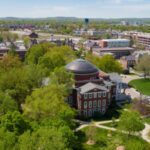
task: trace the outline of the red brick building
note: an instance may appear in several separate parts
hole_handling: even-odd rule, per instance
[[[66,66],[67,70],[72,72],[75,74],[75,78],[76,82],[75,83],[73,92],[67,100],[68,104],[69,102],[71,106],[77,108],[79,112],[79,114],[84,116],[87,117],[93,117],[96,112],[100,112],[101,114],[105,114],[105,113],[108,109],[110,104],[111,104],[113,97],[115,97],[116,91],[116,86],[110,79],[108,75],[101,71],[93,65],[90,63],[82,59],[78,59],[78,60],[72,62]]]

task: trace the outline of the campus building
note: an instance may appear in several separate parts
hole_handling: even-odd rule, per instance
[[[122,47],[130,47],[130,40],[124,39],[103,39],[105,40],[100,40],[100,47],[103,48],[107,48]]]
[[[76,108],[79,112],[80,115],[87,117],[91,117],[97,112],[99,112],[104,115],[109,108],[110,103],[111,105],[112,99],[116,97],[116,84],[112,81],[110,79],[109,75],[103,72],[97,68],[92,64],[82,59],[77,59],[79,60],[76,60],[67,65],[66,68],[67,70],[72,72],[75,76],[75,81],[74,88],[72,92],[68,98],[67,101],[71,106]]]

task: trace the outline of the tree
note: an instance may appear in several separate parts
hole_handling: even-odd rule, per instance
[[[55,45],[56,44],[48,43],[42,43],[40,44],[32,46],[27,52],[26,55],[26,62],[29,64],[38,64],[39,58],[43,56],[44,54],[50,50],[50,48],[54,47]]]
[[[104,56],[100,58],[96,56],[93,56],[95,55],[89,53],[86,57],[85,59],[87,60],[96,66],[101,70],[107,73],[110,73],[115,72],[119,73],[119,74],[123,72],[123,69],[120,63],[116,61],[112,55],[104,55]]]
[[[96,135],[97,131],[96,127],[92,126],[92,124],[91,124],[88,129],[87,131],[86,129],[86,137],[87,137],[89,141],[93,141],[95,144],[96,140]]]
[[[139,61],[136,67],[136,68],[138,71],[142,71],[144,73],[144,77],[146,80],[146,76],[150,73],[150,62],[149,64],[150,60],[150,55],[146,54],[142,56]]]
[[[62,68],[55,68],[54,73],[53,71],[50,75],[50,83],[52,83],[58,85],[64,85],[68,91],[69,92],[70,90],[70,92],[72,91],[72,87],[75,81],[74,76],[74,74],[68,71],[67,70],[65,67],[60,67]]]
[[[112,55],[106,55],[102,57],[98,63],[98,68],[107,73],[115,72],[119,73],[119,74],[123,72],[123,69],[120,63],[116,61]]]
[[[60,67],[66,65],[65,59],[63,54],[60,52],[52,51],[47,53],[45,55],[39,59],[38,66],[39,64],[42,68],[46,68],[48,72],[48,74],[53,71],[55,71],[53,70],[57,67]]]
[[[21,137],[20,135],[19,142],[19,146],[21,150],[27,149],[30,150],[35,150],[41,149],[49,150],[47,149],[58,150],[65,150],[69,149],[68,145],[66,143],[66,138],[63,137],[62,132],[59,131],[54,128],[44,128],[42,127],[36,131],[32,133],[29,132],[31,131],[25,132]]]
[[[7,150],[5,149],[10,150],[14,150],[15,149],[15,145],[17,142],[17,137],[14,132],[10,132],[5,130],[4,128],[0,128],[0,149],[3,150]]]
[[[12,56],[16,56],[17,54],[15,50],[15,45],[13,44],[11,44],[10,49],[8,52],[8,55]]]
[[[17,135],[21,135],[22,134],[26,131],[31,128],[29,122],[26,120],[24,118],[19,112],[16,111],[12,113],[9,112],[3,116],[2,115],[1,122],[1,127],[5,129],[6,131],[13,132]]]
[[[139,132],[140,131],[144,128],[144,124],[143,124],[141,119],[140,116],[139,112],[135,111],[129,112],[131,111],[123,111],[119,119],[120,120],[118,124],[118,129],[123,131],[127,131],[129,136],[130,134],[131,136],[131,133]]]
[[[28,36],[24,38],[24,43],[27,48],[29,48],[29,44],[30,40],[31,40],[29,36]]]
[[[12,112],[18,109],[16,101],[13,99],[12,98],[12,97],[8,95],[8,92],[7,94],[0,91],[0,116],[5,114],[9,111],[10,112]]]
[[[32,95],[27,97],[26,100],[24,107],[23,106],[24,113],[28,118],[40,121],[48,117],[54,118],[52,117],[57,117],[59,113],[65,109],[65,110],[69,109],[67,110],[71,111],[71,109],[69,105],[65,102],[65,100],[68,95],[68,93],[64,85],[62,85],[50,84],[50,85],[44,88],[37,89],[37,90],[32,93]]]
[[[18,105],[18,108],[21,109],[21,105],[24,101],[25,97],[29,94],[31,89],[29,89],[28,82],[26,79],[26,70],[22,68],[23,69],[18,68],[20,69],[11,69],[11,70],[7,72],[2,74],[0,80],[0,91],[1,89],[4,93],[5,92],[9,90],[10,96],[14,99],[15,99]]]
[[[21,62],[19,57],[17,56],[8,55],[4,55],[0,61],[0,69],[5,72],[6,72],[13,68],[19,68],[23,66],[22,62]]]

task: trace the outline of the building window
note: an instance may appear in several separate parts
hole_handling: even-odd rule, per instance
[[[103,107],[107,106],[106,105],[106,100],[103,100]]]
[[[98,92],[98,96],[100,99],[101,95],[101,92]]]
[[[101,100],[98,100],[98,106],[100,109],[101,105]]]
[[[92,101],[89,101],[89,108],[92,108]]]
[[[87,111],[84,111],[84,116],[87,116]]]
[[[106,97],[106,92],[103,92],[103,97]]]
[[[94,98],[97,98],[97,92],[94,92]]]
[[[98,112],[101,113],[101,109],[98,109]]]
[[[92,115],[92,110],[89,110],[88,114],[90,118]]]
[[[84,94],[84,99],[87,99],[87,93]]]
[[[97,112],[95,108],[93,111],[94,116],[96,112]]]
[[[93,104],[94,109],[97,105],[97,101],[94,101]]]
[[[92,93],[89,93],[89,98],[92,99]]]
[[[88,108],[87,107],[87,102],[84,102],[84,109]]]
[[[106,111],[104,107],[102,110],[102,114],[105,114]]]

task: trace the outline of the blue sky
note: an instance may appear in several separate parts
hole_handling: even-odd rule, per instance
[[[6,17],[10,16],[15,17],[31,17],[29,18],[45,17],[66,16],[73,17],[71,16],[83,18],[85,17],[94,18],[116,18],[137,17],[141,18],[146,17],[146,18],[150,17],[150,0],[0,0],[0,17]]]

